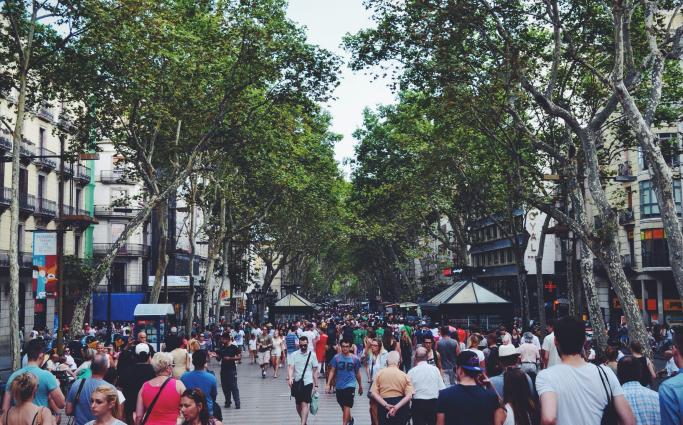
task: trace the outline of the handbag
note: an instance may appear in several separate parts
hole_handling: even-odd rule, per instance
[[[77,408],[79,399],[85,383],[85,379],[82,379],[77,391],[75,395],[74,402],[73,415],[69,417],[68,422],[67,420],[67,425],[74,425],[75,423],[75,412]]]
[[[144,425],[148,419],[153,409],[153,408],[167,383],[171,380],[171,377],[169,376],[160,387],[158,392],[143,415],[143,417],[140,423],[140,425]]]
[[[310,412],[312,415],[316,415],[318,411],[319,405],[319,395],[317,391],[314,391],[312,395],[310,407]]]
[[[312,352],[309,352],[306,363],[301,376],[301,379],[297,380],[294,381],[291,390],[291,395],[296,397],[296,395],[301,393],[304,389],[305,385],[304,384],[304,378],[307,368]]]
[[[603,410],[603,413],[601,421],[601,425],[617,425],[618,423],[617,415],[614,403],[613,396],[610,384],[605,372],[600,366],[596,366],[598,370],[603,387],[607,396],[608,401],[607,404]]]

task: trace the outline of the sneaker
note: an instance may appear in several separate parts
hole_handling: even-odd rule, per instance
[[[266,371],[264,370],[262,370],[262,378],[265,379],[266,377]]]
[[[236,409],[240,409],[240,405],[236,404],[235,410]]]
[[[348,423],[348,425],[354,425],[355,419],[352,417]]]
[[[232,403],[226,402],[224,404],[225,409],[226,408],[230,408],[231,404]]]

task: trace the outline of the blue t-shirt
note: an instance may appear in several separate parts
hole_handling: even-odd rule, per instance
[[[24,373],[28,372],[34,375],[38,381],[38,389],[35,396],[34,403],[39,406],[44,407],[49,407],[48,402],[48,396],[50,392],[60,387],[59,384],[55,376],[49,371],[41,369],[37,366],[33,365],[28,365],[12,373],[8,379],[6,386],[6,392],[11,392],[11,384],[16,377]]]
[[[659,397],[661,417],[661,425],[677,425],[682,423],[683,419],[683,367],[677,375],[662,382],[659,388]]]
[[[494,414],[499,405],[498,396],[493,392],[485,389],[477,385],[466,386],[461,384],[457,384],[440,391],[437,401],[437,413],[441,413],[445,414],[445,423],[448,425],[489,425],[493,422]]]
[[[187,389],[199,388],[207,396],[207,406],[209,413],[213,412],[213,402],[217,395],[217,381],[215,375],[204,370],[196,371],[185,372],[180,379]]]
[[[331,361],[331,367],[335,368],[336,389],[355,388],[356,384],[356,372],[360,370],[361,364],[357,356],[351,354],[347,356],[338,353]]]
[[[290,332],[286,335],[285,340],[287,349],[287,353],[290,354],[298,350],[297,345],[296,347],[296,342],[299,338],[295,332]]]
[[[82,425],[95,419],[95,415],[92,415],[90,407],[91,405],[90,398],[95,389],[101,386],[113,387],[111,384],[103,380],[95,378],[86,379],[78,400],[75,400],[76,394],[80,385],[83,380],[81,379],[74,381],[68,393],[66,401],[71,403],[74,407],[75,410],[74,415],[76,425]]]

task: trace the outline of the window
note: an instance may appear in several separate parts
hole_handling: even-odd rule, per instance
[[[513,253],[512,249],[509,249],[507,255],[507,259],[508,263],[513,263],[514,261],[513,257]]]
[[[80,257],[81,236],[80,234],[76,234],[74,237],[74,254],[76,257]]]
[[[641,214],[641,218],[656,217],[660,216],[660,210],[654,189],[653,189],[651,181],[640,181],[640,192]],[[677,213],[681,214],[681,180],[673,180],[673,190]]]
[[[677,135],[676,133],[658,133],[657,135],[660,148],[665,161],[670,167],[674,167],[680,165],[680,159],[678,145],[679,145]],[[639,163],[641,170],[649,170],[649,165],[645,154],[639,147],[638,153],[639,159]]]
[[[499,264],[499,252],[497,251],[496,250],[493,254],[494,260],[494,264]]]
[[[46,148],[45,147],[45,128],[42,128],[42,126],[39,130],[39,147],[41,152],[38,154],[42,155],[43,154],[42,149]]]
[[[486,229],[486,240],[488,240],[492,238],[492,228],[491,226],[487,226]]]
[[[668,246],[663,229],[659,228],[660,229],[650,229],[641,231],[642,267],[669,267],[669,261]]]

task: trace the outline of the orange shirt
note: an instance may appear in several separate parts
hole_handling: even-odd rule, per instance
[[[414,389],[411,381],[407,374],[406,374],[397,367],[391,366],[380,370],[373,381],[370,392],[377,393],[381,398],[398,397],[402,397],[408,394],[414,394]]]

